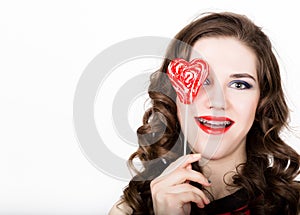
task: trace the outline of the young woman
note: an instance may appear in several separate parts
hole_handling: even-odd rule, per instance
[[[142,161],[144,168],[140,171],[135,169],[136,175],[125,189],[121,200],[111,209],[110,214],[247,214],[284,214],[295,215],[299,213],[299,183],[294,181],[299,172],[299,155],[281,139],[279,135],[283,127],[287,126],[288,111],[281,85],[279,66],[273,53],[270,41],[261,29],[244,16],[231,13],[209,13],[192,22],[178,33],[169,48],[161,68],[151,76],[151,81],[148,92],[153,106],[144,114],[143,125],[138,129],[139,149],[129,158],[129,163],[134,170],[133,159],[138,158]],[[190,61],[199,57],[191,49],[200,53],[209,66],[209,74],[191,104],[185,104],[179,99],[167,73],[170,62],[178,58]],[[183,150],[186,139],[188,143],[187,156]]]

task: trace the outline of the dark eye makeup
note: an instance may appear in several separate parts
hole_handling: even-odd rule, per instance
[[[249,89],[253,87],[252,85],[245,81],[239,80],[235,80],[231,81],[228,85],[229,87],[238,89],[240,90]]]

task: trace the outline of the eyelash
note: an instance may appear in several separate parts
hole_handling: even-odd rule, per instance
[[[203,83],[203,85],[209,85],[210,83],[209,79],[206,79]]]
[[[233,80],[235,81],[231,81],[229,84],[230,87],[238,89],[238,90],[242,90],[249,89],[253,87],[252,85],[244,81],[238,80]],[[241,85],[243,86],[240,87],[236,87],[236,84]],[[231,85],[234,85],[235,83],[235,86],[234,87]]]
[[[252,85],[244,81],[238,80],[233,80],[235,81],[231,81],[228,85],[229,87],[239,89],[237,90],[242,90],[249,89],[253,87]],[[203,84],[204,85],[209,85],[210,83],[209,79],[206,79]],[[242,85],[242,87],[235,87],[231,85],[236,84]]]

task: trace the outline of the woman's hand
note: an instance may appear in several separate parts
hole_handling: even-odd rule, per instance
[[[190,214],[191,208],[191,202],[196,203],[198,207],[202,208],[210,202],[202,190],[199,189],[194,186],[189,184],[189,181],[193,181],[201,184],[204,186],[210,186],[210,184],[203,174],[193,170],[192,169],[191,163],[195,162],[200,160],[201,156],[200,154],[192,154],[181,157],[167,167],[163,173],[158,177],[152,181],[150,185],[152,196],[154,211],[156,215],[163,215],[167,214],[178,215],[185,215]]]

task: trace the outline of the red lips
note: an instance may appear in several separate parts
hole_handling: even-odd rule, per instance
[[[206,133],[215,135],[222,134],[229,130],[229,129],[234,123],[235,122],[226,117],[208,116],[201,116],[199,117],[195,117],[195,120],[199,127]]]

